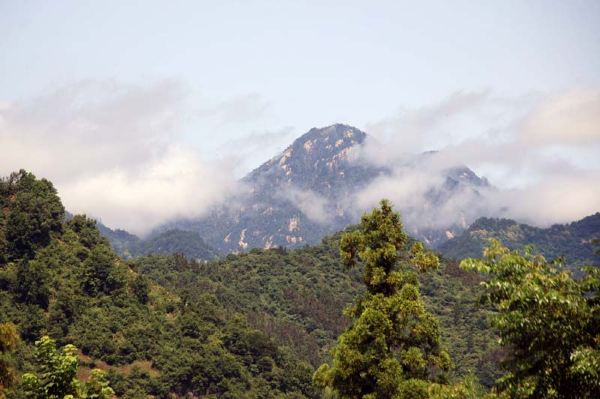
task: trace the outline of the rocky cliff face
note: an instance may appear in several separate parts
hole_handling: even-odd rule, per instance
[[[224,253],[242,251],[255,247],[266,248],[278,246],[294,247],[317,242],[325,235],[339,230],[358,221],[362,211],[353,200],[355,195],[378,178],[392,173],[392,169],[382,166],[376,166],[360,157],[367,135],[358,129],[347,125],[338,124],[323,128],[314,128],[296,140],[281,153],[254,170],[241,180],[246,192],[231,199],[205,217],[193,220],[179,220],[164,227],[196,231],[213,247]],[[481,179],[466,167],[456,167],[443,172],[440,184],[431,187],[424,196],[425,206],[442,207],[452,196],[466,188],[473,190],[487,185],[487,181]],[[466,222],[437,228],[407,228],[416,236],[433,245],[448,239],[448,234],[456,234],[467,227]],[[407,168],[417,168],[430,157],[431,153],[418,155]],[[401,204],[396,204],[397,209],[410,211]]]

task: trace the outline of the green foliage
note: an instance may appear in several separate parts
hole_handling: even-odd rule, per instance
[[[167,255],[180,254],[190,259],[209,261],[218,258],[218,251],[208,245],[197,232],[180,230],[169,230],[153,234],[145,239],[141,239],[123,230],[113,230],[101,224],[98,224],[101,233],[109,240],[112,247],[117,254],[125,259],[129,259],[133,257],[155,254],[162,254]]]
[[[600,212],[567,225],[556,225],[546,228],[540,228],[518,223],[512,220],[506,219],[481,218],[475,221],[466,231],[442,244],[438,249],[441,253],[450,258],[461,259],[469,257],[480,257],[484,249],[488,244],[490,239],[497,239],[510,249],[519,249],[531,244],[542,255],[551,260],[563,258],[574,272],[577,266],[591,263],[600,266],[600,254],[594,250],[594,239],[600,239]]]
[[[110,294],[114,291],[123,287],[126,281],[125,276],[121,268],[115,267],[115,256],[107,245],[103,244],[94,246],[90,252],[89,256],[83,263],[84,270],[82,278],[82,289],[89,295],[95,296],[101,293],[106,294]]]
[[[64,209],[52,184],[44,179],[38,180],[30,173],[23,171],[14,173],[7,179],[0,181],[0,209],[8,214],[1,220],[5,225],[1,245],[7,248],[3,258],[7,260],[14,260],[26,257],[32,257],[35,250],[48,244],[52,234],[61,231],[64,214]]]
[[[33,342],[48,334],[61,346],[71,343],[78,347],[79,370],[84,374],[101,365],[118,397],[128,398],[184,396],[253,398],[266,397],[315,398],[320,396],[312,384],[313,367],[329,360],[329,350],[350,322],[341,310],[366,291],[359,268],[347,271],[342,263],[339,251],[341,235],[326,238],[320,245],[292,250],[279,249],[257,250],[206,263],[189,260],[180,255],[142,257],[126,262],[113,255],[92,220],[76,215],[52,233],[47,243],[32,246],[33,252],[20,258],[8,252],[8,246],[0,247],[0,256],[7,260],[0,268],[0,322],[13,321],[25,342],[16,348],[13,358],[17,373],[34,369]],[[486,385],[495,379],[494,335],[485,324],[485,310],[476,309],[477,278],[444,261],[439,269],[418,275],[424,306],[439,318],[443,327],[442,336],[457,364],[453,377],[460,377],[472,369]],[[433,258],[416,246],[412,254],[408,240],[399,263],[410,261],[425,269]],[[17,193],[14,189],[8,197],[0,196],[6,215]],[[18,387],[9,389],[7,397],[20,399],[25,395]],[[413,352],[407,354],[405,362],[419,358]],[[0,221],[0,238],[7,226]],[[582,365],[590,360],[582,353]],[[416,379],[404,386],[420,384]]]
[[[496,396],[487,392],[479,383],[474,375],[468,375],[462,380],[452,385],[440,384],[433,384],[428,388],[427,399],[492,399]]]
[[[484,283],[485,291],[484,299],[494,307],[497,313],[493,316],[493,324],[499,332],[501,344],[509,350],[504,365],[508,372],[498,382],[499,390],[514,398],[600,398],[600,380],[598,371],[600,367],[600,271],[596,268],[588,268],[584,279],[576,281],[562,265],[549,263],[541,256],[534,256],[529,249],[522,253],[510,250],[494,239],[485,251],[483,260],[467,259],[462,262],[462,267],[489,276]]]
[[[37,368],[37,373],[27,373],[23,375],[23,388],[27,398],[36,399],[61,399],[70,395],[70,397],[79,397],[79,383],[76,377],[78,363],[76,354],[77,350],[74,346],[70,345],[65,346],[62,350],[58,350],[54,341],[49,336],[45,336],[35,343],[35,357]]]
[[[23,260],[18,265],[15,292],[16,300],[28,304],[34,304],[44,309],[48,308],[50,291],[49,292],[48,281],[49,277],[46,268],[39,262],[32,260],[31,261]]]
[[[212,260],[217,258],[217,252],[207,244],[204,241],[197,232],[177,230],[170,230],[154,235],[131,246],[129,249],[132,255],[161,254],[171,255],[172,254],[182,254],[188,258],[200,260]]]
[[[35,349],[36,373],[24,373],[23,378],[23,392],[28,399],[109,399],[113,397],[114,391],[109,387],[105,373],[98,369],[93,370],[89,379],[86,383],[81,383],[76,377],[78,367],[77,348],[72,345],[67,345],[59,351],[54,341],[49,336],[45,336],[35,343]]]
[[[146,278],[140,275],[138,275],[132,282],[131,286],[133,293],[140,303],[145,304],[148,302],[149,296],[149,284]]]
[[[346,313],[354,322],[340,337],[333,351],[333,364],[323,364],[315,374],[315,382],[322,387],[331,387],[343,398],[426,398],[430,380],[440,380],[451,365],[450,357],[441,346],[438,323],[435,317],[427,311],[419,293],[418,279],[413,270],[426,270],[437,267],[440,261],[434,256],[424,253],[422,245],[416,243],[406,256],[408,239],[403,230],[399,215],[393,211],[390,204],[384,200],[380,207],[362,217],[358,230],[345,234],[341,242],[341,255],[345,265],[352,266],[360,261],[363,266],[363,279],[368,291]]]
[[[84,394],[81,396],[86,399],[111,399],[114,394],[113,390],[109,385],[108,379],[106,375],[102,370],[98,369],[93,369],[88,381],[84,385]]]
[[[2,323],[0,326],[0,399],[5,399],[5,390],[13,385],[16,381],[14,361],[12,357],[12,354],[16,349],[19,342],[19,338],[14,324],[10,323]]]
[[[86,249],[91,249],[101,244],[107,244],[106,240],[101,235],[96,226],[96,221],[89,219],[84,215],[75,215],[67,222],[66,226],[77,235],[79,243],[83,245]]]
[[[225,306],[215,292],[208,292],[203,285],[198,285],[193,271],[205,266],[178,256],[148,258],[166,265],[181,281],[187,279],[184,289],[180,290],[170,283],[171,274],[159,268],[156,277],[145,268],[145,262],[127,264],[115,256],[99,233],[93,220],[77,214],[51,233],[49,241],[31,246],[33,252],[17,256],[4,245],[0,256],[10,260],[0,267],[0,322],[14,321],[26,343],[16,348],[15,367],[19,372],[37,369],[36,373],[27,373],[23,384],[8,390],[8,398],[36,397],[73,395],[80,398],[107,397],[108,381],[119,397],[143,397],[196,396],[246,398],[271,397],[318,397],[311,383],[312,366],[265,333],[253,327],[239,309]],[[73,376],[79,362],[84,375],[101,363],[110,372],[105,376],[93,370],[87,383],[74,381]],[[13,190],[8,197],[0,196],[8,211],[17,192]],[[82,349],[78,354],[71,345],[59,351],[53,342],[65,345],[70,342]],[[37,358],[30,343],[38,340]],[[6,232],[6,224],[0,224],[0,233]],[[40,339],[44,334],[53,337]],[[69,388],[69,380],[76,386]]]
[[[279,345],[287,347],[296,356],[316,367],[328,359],[329,349],[350,322],[342,313],[343,308],[365,292],[365,287],[358,267],[347,271],[341,262],[339,252],[341,233],[323,240],[321,245],[294,250],[275,249],[261,250],[230,256],[223,260],[206,264],[187,261],[181,256],[162,257],[154,256],[135,259],[135,269],[169,291],[181,293],[182,306],[209,294],[230,312],[245,314],[251,326],[274,338]],[[461,271],[456,263],[443,261],[439,269],[419,274],[421,289],[426,306],[440,319],[442,338],[456,363],[452,376],[457,378],[473,371],[486,386],[490,386],[498,376],[498,357],[494,333],[486,324],[487,310],[478,307],[479,278],[474,274]],[[199,320],[185,317],[185,335],[198,336],[202,324]],[[210,307],[203,306],[204,317],[214,321],[215,316]]]

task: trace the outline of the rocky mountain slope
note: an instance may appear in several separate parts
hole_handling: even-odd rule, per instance
[[[466,231],[442,244],[438,249],[441,253],[450,258],[461,259],[467,257],[480,257],[488,239],[493,238],[498,239],[510,248],[519,248],[530,244],[548,259],[554,259],[560,256],[564,257],[567,263],[579,265],[586,263],[600,265],[600,255],[595,253],[597,246],[593,245],[592,240],[600,238],[600,212],[577,221],[563,225],[558,224],[547,228],[539,228],[507,219],[481,218],[475,221]]]
[[[219,207],[203,218],[179,220],[162,227],[162,231],[174,228],[198,232],[208,244],[224,253],[244,251],[251,248],[296,247],[319,242],[322,237],[357,222],[364,209],[356,203],[356,194],[380,177],[392,175],[393,171],[389,168],[375,165],[360,157],[368,135],[358,129],[347,125],[338,124],[323,128],[314,128],[296,140],[281,153],[254,170],[241,180],[247,191]],[[420,207],[424,209],[443,206],[467,188],[476,194],[478,189],[489,186],[487,181],[479,177],[465,166],[458,166],[441,172],[440,183],[429,188]],[[467,227],[466,222],[461,222],[459,217],[447,226],[427,228],[412,226],[407,222],[407,229],[415,236],[433,246],[447,239],[447,234],[456,234]],[[425,153],[415,157],[405,168],[417,168],[431,157],[433,153]],[[401,212],[411,212],[404,203],[396,203]]]

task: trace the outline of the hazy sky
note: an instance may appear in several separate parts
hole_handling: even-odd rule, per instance
[[[392,142],[399,151],[415,151],[464,145],[465,140],[494,138],[501,143],[514,140],[516,126],[545,130],[573,122],[581,131],[574,134],[587,140],[567,140],[572,124],[553,134],[561,140],[545,140],[544,154],[590,173],[600,170],[598,111],[600,102],[600,1],[194,1],[0,1],[0,146],[0,173],[24,166],[56,180],[68,206],[84,210],[90,199],[75,199],[74,189],[101,187],[120,180],[124,187],[144,170],[148,186],[184,175],[177,185],[192,182],[199,176],[215,176],[214,170],[228,169],[229,176],[216,179],[217,188],[185,194],[205,198],[208,205],[223,193],[220,188],[271,156],[309,128],[340,122],[353,125]],[[500,186],[522,186],[547,172],[538,166],[518,170],[465,158],[465,162]],[[111,201],[136,206],[136,193],[126,193]],[[422,115],[441,113],[433,122]],[[519,140],[523,152],[532,142]],[[95,152],[91,155],[75,156],[76,151]],[[99,186],[87,187],[96,179]]]

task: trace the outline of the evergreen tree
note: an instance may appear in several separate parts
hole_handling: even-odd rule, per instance
[[[438,266],[438,258],[425,251],[420,243],[414,244],[410,251],[406,251],[409,239],[403,230],[399,214],[395,213],[388,201],[383,200],[380,207],[363,216],[357,230],[344,234],[341,243],[341,257],[349,268],[359,261],[363,268],[363,278],[368,292],[345,312],[352,320],[352,325],[340,336],[333,352],[333,365],[324,364],[315,373],[315,382],[322,387],[331,389],[342,398],[362,398],[377,399],[400,398],[426,398],[432,381],[440,381],[452,364],[447,353],[441,346],[438,322],[426,309],[420,295],[416,271],[424,271]]]

